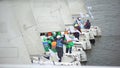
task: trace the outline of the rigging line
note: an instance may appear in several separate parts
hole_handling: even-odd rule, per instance
[[[28,2],[31,13],[31,15],[33,18],[34,23],[36,27],[35,30],[39,29],[38,28],[37,25],[37,21],[35,19],[34,12],[32,8],[32,0],[29,0],[29,4]],[[34,26],[34,25],[33,24],[33,26]]]

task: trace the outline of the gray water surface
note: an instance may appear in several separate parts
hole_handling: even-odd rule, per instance
[[[87,6],[91,6],[92,8],[91,13],[92,13],[94,17],[94,22],[93,20],[92,25],[99,26],[100,27],[102,31],[102,35],[105,36],[113,36],[120,35],[120,0],[85,0],[86,6],[87,8]]]
[[[96,38],[96,42],[94,46],[91,47],[93,47],[91,51],[86,51],[87,53],[88,61],[86,65],[95,66],[120,66],[120,36],[104,36],[100,38]]]
[[[102,37],[100,38],[96,38],[96,42],[95,47],[94,45],[91,51],[87,51],[87,53],[88,61],[86,65],[99,66],[120,66],[120,0],[85,0],[86,7],[87,6],[91,6],[92,8],[92,10],[91,11],[94,17],[94,22],[93,20],[92,25],[95,25],[100,27],[102,31]]]

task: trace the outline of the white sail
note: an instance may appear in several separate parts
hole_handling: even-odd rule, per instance
[[[65,29],[64,22],[61,16],[60,12],[61,8],[60,7],[58,3],[57,5],[57,0],[49,0],[51,1],[47,0],[31,0],[31,7],[32,5],[33,14],[35,18],[37,25],[39,33],[40,32],[45,32],[60,31],[64,31]]]
[[[3,1],[0,1],[0,64],[30,64],[30,59],[29,54],[25,45],[26,45],[24,40],[23,37],[21,30],[19,27],[18,21],[16,19],[14,15],[13,8],[12,10],[13,5],[12,7],[12,2],[10,1],[6,1],[7,0]]]
[[[87,11],[86,10],[84,0],[67,0],[69,5],[70,10],[72,15],[79,15],[81,13],[86,14]]]

